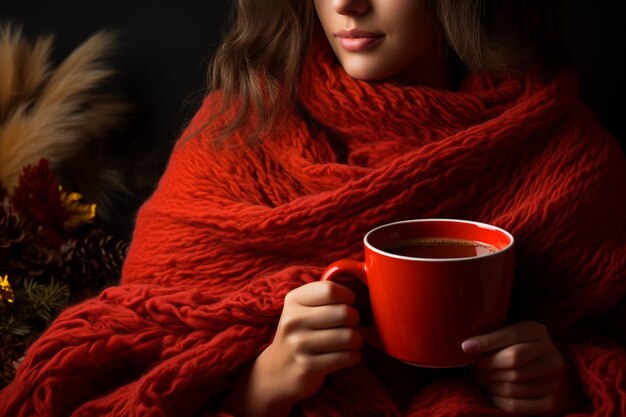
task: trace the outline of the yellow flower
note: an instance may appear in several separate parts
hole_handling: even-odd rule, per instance
[[[8,275],[4,275],[4,277],[0,277],[0,311],[10,304],[14,304],[14,294],[11,286],[8,280]]]
[[[71,192],[71,193],[63,191],[62,186],[59,186],[60,197],[62,205],[69,214],[69,218],[65,221],[64,226],[69,229],[77,228],[85,224],[90,223],[93,221],[96,215],[96,204],[85,204],[81,201],[83,197],[80,193]]]

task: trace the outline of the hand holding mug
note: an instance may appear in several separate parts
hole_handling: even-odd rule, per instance
[[[316,393],[321,387],[327,374],[357,364],[361,358],[360,349],[364,340],[355,327],[359,322],[359,312],[351,306],[355,300],[355,295],[349,288],[330,282],[313,282],[298,288],[287,294],[276,334],[270,346],[259,356],[258,361],[272,372],[264,372],[266,385],[271,385],[272,381],[283,391],[282,395],[297,401],[304,399]]]
[[[494,405],[506,411],[545,416],[561,415],[579,404],[581,396],[580,389],[567,362],[552,341],[546,329],[542,324],[528,321],[508,326],[493,332],[472,337],[461,345],[466,352],[480,354],[480,358],[472,367],[473,374],[478,382],[491,394]]]
[[[444,219],[419,219],[392,223],[375,228],[364,236],[365,262],[346,259],[337,261],[328,266],[322,275],[322,280],[334,280],[347,275],[358,278],[368,287],[374,321],[380,344],[387,354],[412,365],[428,367],[451,367],[467,365],[477,360],[478,355],[462,351],[461,343],[470,336],[495,330],[503,326],[508,308],[513,279],[513,236],[504,230],[491,225],[466,220]]]
[[[223,410],[234,415],[259,416],[287,416],[295,403],[313,395],[321,388],[326,377],[329,373],[357,364],[361,358],[360,349],[364,340],[355,328],[359,321],[359,312],[351,306],[355,299],[354,293],[348,288],[332,282],[313,282],[295,289],[287,294],[277,330],[272,342],[257,358],[248,372],[242,375],[236,382],[223,404]]]

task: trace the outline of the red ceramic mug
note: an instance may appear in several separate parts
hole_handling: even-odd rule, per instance
[[[387,354],[412,365],[428,367],[452,367],[468,365],[477,359],[477,355],[464,353],[460,345],[469,337],[500,329],[503,325],[507,314],[514,273],[513,236],[503,229],[479,222],[451,219],[421,219],[390,223],[371,230],[364,237],[365,262],[343,259],[330,264],[322,275],[322,280],[335,280],[340,276],[350,275],[359,278],[368,288],[375,328],[381,346]]]

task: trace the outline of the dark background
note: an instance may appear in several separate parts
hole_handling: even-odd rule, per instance
[[[24,32],[32,39],[39,35],[51,33],[56,34],[55,57],[57,62],[99,29],[117,29],[121,35],[121,43],[112,63],[119,72],[111,87],[133,105],[133,112],[115,142],[116,152],[127,160],[136,161],[141,168],[132,174],[133,196],[121,198],[113,211],[109,210],[107,228],[123,237],[129,236],[137,208],[152,191],[163,169],[171,148],[181,129],[196,110],[205,91],[207,63],[226,26],[229,0],[152,1],[146,0],[92,0],[88,1],[64,0],[49,1],[17,0],[0,0],[0,22],[13,21],[23,25]],[[573,0],[565,3],[563,32],[569,49],[581,76],[582,94],[608,129],[624,144],[626,140],[624,118],[626,114],[624,76],[626,72],[626,31],[620,1],[603,1]]]
[[[221,29],[224,25],[227,0],[152,1],[148,0],[107,1],[95,0],[84,1],[74,0],[0,0],[0,20],[21,23],[25,33],[32,39],[41,34],[55,34],[55,57],[58,63],[83,41],[100,29],[114,29],[120,34],[121,42],[113,63],[115,69],[120,72],[115,84],[133,104],[143,119],[139,135],[151,138],[156,146],[166,144],[175,135],[190,111],[188,101],[204,87],[206,69],[209,58],[219,39]]]
[[[58,64],[81,43],[101,29],[110,29],[119,33],[119,44],[109,64],[118,72],[107,86],[107,90],[119,94],[123,101],[132,104],[130,114],[122,123],[121,130],[107,143],[92,144],[89,149],[88,161],[71,163],[72,176],[89,176],[89,165],[113,154],[132,194],[113,193],[114,201],[111,203],[90,192],[95,188],[88,185],[98,180],[62,178],[62,182],[85,196],[85,201],[98,203],[98,222],[110,233],[126,239],[132,232],[134,217],[139,206],[153,191],[166,163],[172,146],[182,129],[199,106],[206,89],[206,76],[208,63],[226,25],[229,1],[223,0],[188,0],[182,1],[118,0],[57,0],[53,1],[33,0],[0,0],[0,23],[13,22],[21,25],[26,36],[32,41],[40,35],[55,34],[53,59]]]

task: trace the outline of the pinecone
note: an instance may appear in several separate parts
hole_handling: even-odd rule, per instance
[[[35,243],[24,243],[19,245],[18,249],[14,251],[15,255],[10,258],[10,265],[15,269],[27,272],[30,276],[39,276],[43,274],[51,267],[57,264],[58,260],[57,255],[46,247]]]
[[[99,265],[105,273],[111,278],[119,278],[122,266],[128,250],[128,242],[117,239],[111,236],[108,236],[103,238],[99,238],[91,248],[102,256],[96,259],[102,262]]]
[[[102,286],[115,282],[119,279],[123,262],[126,256],[128,246],[128,242],[120,240],[110,236],[90,236],[79,239],[71,240],[63,249],[64,254],[62,270],[67,276],[72,277],[75,285],[92,287],[95,291]]]
[[[24,228],[21,220],[19,214],[15,212],[8,198],[4,198],[0,204],[0,250],[5,249],[16,243],[22,242],[25,236]]]

